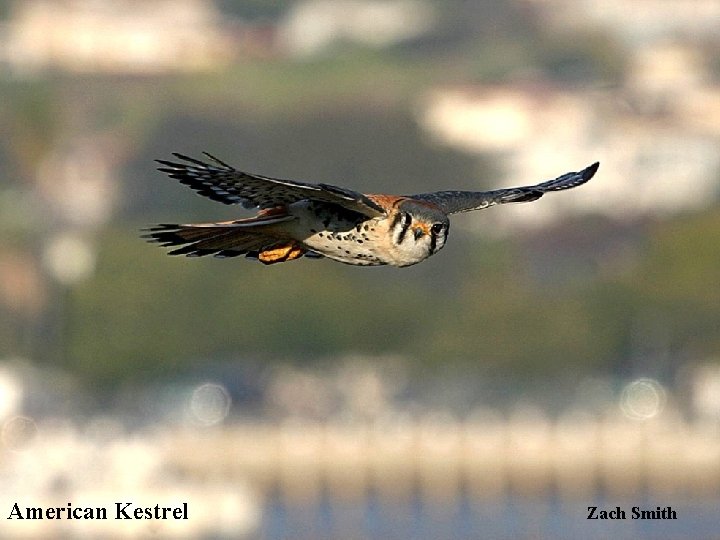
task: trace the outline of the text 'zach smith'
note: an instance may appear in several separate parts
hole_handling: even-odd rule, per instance
[[[642,509],[634,505],[630,511],[631,519],[652,520],[662,520],[677,519],[677,513],[670,506],[662,508],[658,506],[656,509]],[[595,506],[589,506],[587,519],[599,519],[622,520],[627,519],[627,514],[622,508],[618,506],[613,509],[600,509]]]

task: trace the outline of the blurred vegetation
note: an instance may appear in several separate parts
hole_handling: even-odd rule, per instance
[[[241,17],[247,20],[260,20],[264,19],[273,20],[285,13],[290,6],[295,3],[294,0],[216,0],[216,3],[223,13],[236,16]]]
[[[456,234],[441,255],[409,269],[356,268],[325,261],[303,260],[271,267],[245,260],[199,260],[168,257],[141,242],[125,228],[106,230],[98,242],[101,249],[97,274],[70,293],[66,310],[69,367],[97,384],[159,375],[190,368],[203,360],[231,359],[257,361],[281,359],[301,363],[347,351],[370,354],[397,353],[411,357],[415,368],[439,370],[460,363],[467,369],[498,374],[574,374],[591,371],[631,373],[652,352],[706,358],[719,349],[720,300],[715,282],[720,272],[720,244],[711,240],[720,228],[720,209],[646,226],[644,239],[628,255],[633,262],[619,270],[589,274],[569,288],[537,279],[519,241],[487,241]],[[655,375],[666,376],[675,366],[654,362]],[[662,351],[638,349],[658,346]],[[600,230],[596,241],[604,242]]]
[[[411,269],[356,268],[326,261],[301,260],[268,268],[253,261],[172,258],[139,239],[138,228],[162,221],[228,219],[238,212],[201,198],[154,171],[152,160],[176,151],[195,155],[204,149],[240,168],[270,175],[336,183],[367,191],[420,192],[434,189],[484,187],[493,184],[494,164],[489,157],[472,157],[431,145],[412,118],[417,98],[433,85],[470,80],[500,80],[536,69],[562,82],[613,80],[623,72],[622,51],[603,36],[547,35],[523,12],[507,2],[452,0],[452,7],[440,12],[443,26],[433,35],[380,52],[346,45],[329,55],[308,61],[248,60],[207,76],[117,77],[51,75],[33,80],[2,80],[0,165],[14,187],[30,180],[41,156],[73,132],[73,111],[82,111],[94,131],[118,133],[129,147],[120,172],[124,201],[113,221],[96,232],[97,267],[93,277],[67,290],[57,285],[54,304],[34,336],[43,346],[33,348],[12,320],[0,317],[0,356],[27,354],[67,368],[101,391],[128,381],[165,376],[216,360],[313,362],[350,352],[406,355],[418,370],[442,370],[450,364],[487,372],[521,375],[632,371],[654,359],[647,375],[672,373],[674,361],[687,357],[705,359],[720,351],[720,287],[719,207],[663,221],[614,224],[592,215],[570,226],[501,240],[473,237],[454,227],[448,246],[437,256]],[[2,245],[37,253],[56,224],[39,213],[33,231],[18,236],[6,212]],[[227,12],[257,19],[278,17],[290,1],[219,1]],[[17,199],[4,184],[0,196],[5,208]],[[579,246],[572,234],[579,230],[588,232]],[[47,328],[60,325],[60,337]]]

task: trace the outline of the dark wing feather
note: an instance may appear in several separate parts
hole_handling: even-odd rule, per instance
[[[214,163],[208,163],[176,153],[172,154],[184,163],[161,160],[155,160],[163,166],[158,169],[193,189],[202,195],[225,204],[240,204],[247,208],[271,208],[308,199],[335,204],[371,217],[377,217],[385,214],[383,208],[362,194],[348,189],[326,184],[314,184],[273,178],[242,172],[237,170],[209,154],[204,155]]]
[[[570,172],[562,175],[555,179],[535,185],[481,192],[463,191],[442,191],[411,196],[412,198],[435,204],[441,208],[445,213],[450,214],[482,209],[498,204],[535,201],[547,192],[564,190],[576,187],[585,183],[592,178],[598,169],[599,165],[597,162],[578,172]]]

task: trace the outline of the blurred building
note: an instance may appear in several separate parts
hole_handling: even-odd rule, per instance
[[[675,212],[709,204],[720,193],[720,88],[709,75],[706,60],[695,48],[669,43],[641,49],[631,57],[625,83],[617,89],[569,88],[547,83],[485,85],[438,88],[427,96],[420,110],[420,123],[438,142],[472,153],[493,153],[505,165],[506,177],[495,182],[533,183],[547,177],[581,167],[598,159],[601,163],[600,178],[567,197],[557,197],[530,208],[512,208],[495,217],[504,223],[543,222],[564,211],[579,211],[622,216]]]
[[[15,72],[26,73],[49,69],[57,69],[78,72],[131,73],[158,73],[174,71],[193,71],[209,69],[221,65],[230,59],[234,49],[230,35],[223,27],[220,13],[212,1],[196,0],[156,0],[149,2],[138,0],[123,0],[112,2],[100,0],[24,0],[14,3],[0,48],[6,61]]]
[[[420,36],[433,27],[434,14],[430,5],[417,0],[309,0],[296,3],[290,10],[280,28],[282,39],[289,53],[294,56],[305,56],[318,53],[339,42],[352,42],[374,47],[381,47],[390,45]]]
[[[613,33],[631,45],[641,45],[671,36],[694,40],[716,38],[720,33],[720,4],[715,0],[638,0],[631,2],[620,0],[530,0],[528,3],[536,7],[538,13],[544,21],[557,29],[601,27]]]
[[[529,208],[512,208],[494,217],[501,224],[540,223],[566,211],[587,211],[618,216],[634,216],[652,213],[671,213],[710,204],[720,193],[720,92],[711,52],[720,34],[720,4],[712,0],[642,0],[631,3],[613,0],[531,0],[526,3],[550,32],[573,33],[581,38],[584,32],[604,31],[620,42],[628,55],[624,78],[620,86],[581,88],[569,88],[542,82],[536,84],[439,88],[426,99],[420,113],[420,122],[439,142],[473,153],[493,153],[505,165],[506,177],[496,182],[536,182],[538,174],[549,175],[563,172],[563,167],[579,167],[596,160],[601,161],[600,181],[595,181],[567,198],[555,198]]]

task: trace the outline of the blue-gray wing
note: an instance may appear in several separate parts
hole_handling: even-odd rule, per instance
[[[208,163],[176,153],[172,154],[182,162],[155,160],[163,166],[158,169],[193,189],[199,194],[226,204],[239,204],[247,208],[272,208],[290,204],[303,200],[312,200],[335,204],[370,217],[377,217],[385,215],[384,209],[362,193],[329,184],[315,184],[289,180],[278,179],[239,171],[207,153],[204,154],[213,163]]]
[[[598,169],[599,165],[597,162],[578,172],[570,172],[548,181],[534,185],[480,192],[464,191],[442,191],[411,196],[412,198],[432,203],[438,206],[447,214],[457,213],[483,209],[498,204],[521,202],[528,202],[536,200],[547,192],[564,190],[576,187],[585,183],[592,178]]]

